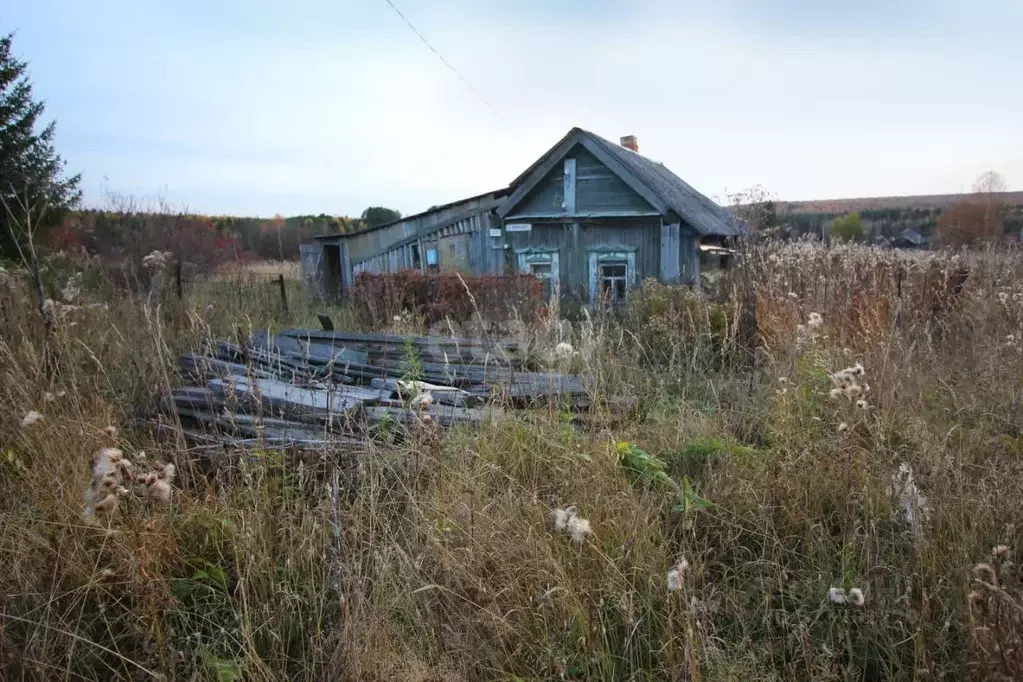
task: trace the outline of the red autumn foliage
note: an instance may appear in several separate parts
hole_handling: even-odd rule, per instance
[[[1003,231],[1000,206],[990,197],[978,196],[977,198],[964,200],[952,206],[940,216],[936,230],[936,242],[942,246],[961,247],[992,240],[1002,237]]]
[[[66,251],[84,251],[115,261],[127,258],[137,264],[147,254],[155,250],[171,252],[175,258],[207,270],[226,262],[245,259],[237,238],[233,232],[218,227],[212,218],[200,215],[163,213],[84,211],[71,214],[47,235],[47,242],[51,247]]]
[[[524,319],[530,320],[543,313],[544,301],[542,283],[534,277],[514,275],[504,276],[462,276],[454,273],[424,274],[414,270],[403,270],[396,273],[379,275],[367,273],[358,274],[350,296],[374,327],[386,325],[396,316],[406,312],[424,315],[428,324],[447,319],[458,322],[470,321],[477,309],[486,322],[503,322],[515,314]]]

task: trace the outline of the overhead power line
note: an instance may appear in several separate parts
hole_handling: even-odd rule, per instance
[[[410,21],[395,5],[391,0],[384,0],[390,7],[404,22],[408,27],[437,58],[470,90],[490,109],[499,116],[501,115],[494,106],[490,104],[480,91],[476,88],[465,78],[461,74],[453,65],[449,63],[441,53],[431,45],[429,41],[420,33]]]

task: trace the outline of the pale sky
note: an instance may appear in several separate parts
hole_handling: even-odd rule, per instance
[[[392,0],[432,45],[491,104],[492,110],[431,52],[383,0],[0,0],[0,31],[16,31],[14,51],[29,63],[36,96],[47,100],[47,117],[58,119],[57,145],[72,172],[82,171],[86,204],[103,205],[107,191],[140,197],[162,196],[174,206],[207,213],[249,215],[317,213],[357,215],[368,205],[387,205],[408,214],[506,185],[575,125],[613,140],[634,133],[644,154],[659,160],[712,199],[759,184],[777,198],[793,200],[968,191],[975,177],[990,168],[1003,174],[1010,189],[1023,189],[1023,5],[1020,0],[858,0],[854,2],[811,0],[622,1],[590,0]]]

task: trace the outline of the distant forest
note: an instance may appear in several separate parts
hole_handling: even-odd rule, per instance
[[[864,230],[863,238],[869,241],[897,238],[904,230],[911,229],[931,239],[954,218],[953,222],[963,222],[962,209],[970,206],[975,207],[989,202],[997,208],[997,220],[1002,233],[1017,236],[1023,228],[1023,192],[999,192],[980,194],[969,194],[886,197],[800,202],[773,202],[771,224],[783,237],[796,238],[808,234],[819,235],[827,233],[835,219],[857,213],[862,221]]]
[[[400,218],[400,212],[379,207],[370,207],[361,217],[331,216],[325,214],[266,218],[198,215],[165,211],[119,210],[83,210],[69,212],[60,225],[49,232],[47,241],[55,248],[66,250],[83,250],[88,254],[115,257],[133,257],[137,259],[154,250],[170,251],[189,261],[204,265],[213,265],[227,261],[250,260],[296,260],[299,255],[299,245],[318,235],[355,232]]]
[[[867,209],[858,211],[864,227],[864,239],[871,241],[897,238],[905,229],[912,229],[927,237],[935,235],[942,217],[949,210],[942,208],[888,208],[884,209]],[[782,237],[797,238],[806,235],[821,235],[827,233],[833,220],[847,214],[843,212],[777,212],[776,224]],[[1018,236],[1023,226],[1023,205],[1001,206],[1001,223],[1003,233]]]

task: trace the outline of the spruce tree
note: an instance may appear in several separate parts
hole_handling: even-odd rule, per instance
[[[45,103],[34,99],[25,63],[14,56],[12,48],[13,33],[0,38],[0,198],[0,258],[18,258],[14,237],[21,241],[26,237],[22,231],[30,218],[33,225],[39,226],[59,220],[62,213],[80,200],[80,175],[64,176],[64,162],[56,152],[54,145],[55,122],[41,123]]]

